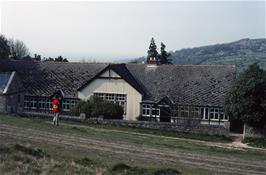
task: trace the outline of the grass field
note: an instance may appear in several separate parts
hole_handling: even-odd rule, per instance
[[[59,127],[51,126],[51,121],[47,119],[35,118],[22,118],[22,117],[0,114],[0,174],[133,174],[157,174],[221,174],[264,174],[266,171],[266,149],[237,148],[229,147],[230,140],[222,137],[209,136],[178,133],[161,132],[153,130],[139,129],[111,126],[82,124],[78,122],[62,121]]]

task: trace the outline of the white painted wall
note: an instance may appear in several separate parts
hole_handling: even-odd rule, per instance
[[[86,87],[79,91],[78,92],[78,98],[85,100],[89,99],[92,94],[93,96],[93,93],[108,93],[125,94],[127,95],[127,99],[126,114],[123,119],[130,120],[136,120],[136,117],[139,116],[140,112],[140,103],[142,99],[142,94],[139,93],[139,92],[123,79],[95,79]],[[101,77],[108,77],[109,75],[109,70],[108,70],[102,74]],[[110,72],[111,77],[120,77],[115,72],[111,71]]]
[[[118,78],[120,77],[117,73],[112,70],[108,70],[104,72],[99,76],[102,77],[110,77],[108,76]]]

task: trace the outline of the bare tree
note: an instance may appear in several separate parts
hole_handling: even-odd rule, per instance
[[[10,48],[8,44],[8,41],[4,35],[0,34],[0,59],[8,59],[10,54]]]
[[[29,49],[28,48],[24,42],[20,40],[9,39],[8,43],[9,43],[11,55],[12,58],[19,59],[23,59],[21,58],[28,56],[26,55],[30,55]]]

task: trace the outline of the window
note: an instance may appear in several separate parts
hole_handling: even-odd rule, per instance
[[[152,116],[159,116],[160,114],[160,109],[158,108],[152,108]]]
[[[200,113],[201,119],[204,119],[205,117],[205,108],[200,108]]]
[[[95,96],[103,100],[105,100],[105,94],[101,93],[94,93]]]
[[[142,116],[152,117],[156,119],[156,122],[157,120],[160,116],[160,108],[159,108],[152,104],[142,104]]]
[[[24,109],[28,109],[29,107],[28,103],[29,101],[28,97],[25,96],[24,101]]]
[[[46,109],[46,102],[45,98],[39,98],[38,105],[39,109],[44,110]]]
[[[196,118],[200,116],[200,112],[199,107],[192,107],[191,112],[192,117]]]
[[[127,106],[126,104],[127,100],[126,98],[126,94],[120,94],[104,93],[94,93],[95,96],[100,98],[104,101],[106,101],[118,104],[119,105],[122,107],[123,107],[124,112],[124,116],[126,113],[126,109],[127,111],[126,106]]]
[[[37,99],[34,97],[25,96],[24,101],[24,109],[37,109]]]
[[[69,111],[76,106],[77,102],[77,100],[71,99],[63,99],[62,106],[62,110],[65,111]]]
[[[210,108],[210,119],[213,120],[219,120],[219,108]]]
[[[206,120],[209,120],[209,108],[204,108],[204,116],[203,114],[204,118],[202,119]]]
[[[187,106],[182,106],[180,107],[181,117],[188,117],[189,115],[189,107]]]
[[[114,102],[115,102],[115,94],[106,94],[105,100],[107,101]]]
[[[151,105],[149,104],[142,104],[142,115],[145,116],[150,116],[151,114]]]
[[[227,115],[225,115],[224,109],[221,108],[220,111],[220,120],[223,121],[228,121],[229,119]]]

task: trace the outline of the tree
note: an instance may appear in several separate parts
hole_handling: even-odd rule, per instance
[[[11,58],[16,59],[22,59],[28,55],[30,55],[29,49],[28,48],[24,42],[20,40],[9,39],[8,42],[10,48]]]
[[[172,61],[173,60],[168,59],[168,58],[171,54],[165,51],[165,47],[166,47],[161,41],[161,55],[160,53],[159,58],[160,64],[172,64],[171,60]]]
[[[239,75],[236,80],[232,84],[230,90],[226,96],[225,105],[225,109],[229,116],[241,120],[245,123],[253,126],[262,127],[266,124],[266,72],[262,68],[261,70],[257,64],[251,64],[249,68]]]
[[[56,62],[68,62],[68,60],[67,59],[62,57],[63,56],[59,56],[53,60]]]
[[[57,56],[59,57],[55,58],[55,61],[60,62],[64,61],[63,60],[63,57],[61,56]]]
[[[8,59],[10,54],[10,47],[9,47],[7,38],[3,35],[1,33],[0,38],[0,59]]]
[[[157,64],[158,62],[158,57],[157,46],[156,46],[154,38],[152,38],[151,41],[149,48],[148,52],[147,50],[148,55],[147,58],[147,62],[149,62],[150,58],[156,59]]]
[[[23,60],[32,61],[33,58],[29,55],[26,56],[22,58]]]

